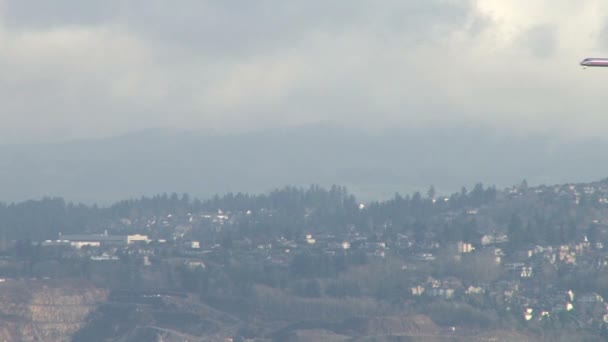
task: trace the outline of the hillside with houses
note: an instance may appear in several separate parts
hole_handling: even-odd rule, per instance
[[[83,299],[95,295],[95,300],[78,300],[87,305],[85,313],[55,330],[65,332],[57,340],[142,340],[258,341],[371,340],[437,340],[462,341],[494,339],[520,341],[597,340],[608,336],[608,247],[608,179],[591,183],[530,186],[526,182],[503,189],[476,184],[472,189],[442,196],[431,186],[426,193],[397,194],[388,201],[361,202],[344,187],[287,187],[264,194],[231,193],[204,200],[192,199],[186,194],[165,194],[120,202],[107,207],[77,205],[55,198],[0,205],[0,225],[4,234],[0,246],[0,290],[28,292],[24,296],[31,299],[43,293],[59,313],[74,304],[52,295],[80,283]],[[5,305],[0,320],[6,326],[27,326],[37,332],[36,321],[22,306]]]

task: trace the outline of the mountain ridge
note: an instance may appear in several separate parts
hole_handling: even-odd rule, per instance
[[[165,192],[188,193],[197,197],[206,198],[218,193],[235,192],[263,192],[286,185],[306,186],[313,183],[325,186],[333,184],[343,185],[366,200],[388,198],[396,192],[405,193],[424,191],[431,185],[443,193],[458,191],[462,185],[473,185],[478,182],[501,187],[513,185],[526,178],[530,184],[574,182],[605,178],[608,163],[597,157],[608,146],[608,142],[588,140],[562,142],[539,135],[510,137],[479,127],[470,126],[454,127],[397,128],[382,133],[324,123],[239,133],[221,134],[179,130],[147,130],[109,138],[61,142],[45,144],[7,145],[0,146],[0,186],[3,190],[0,201],[18,201],[47,196],[59,196],[71,201],[109,203],[117,200]]]

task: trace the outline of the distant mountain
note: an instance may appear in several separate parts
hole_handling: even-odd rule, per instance
[[[196,197],[206,198],[217,193],[236,192],[263,192],[286,185],[344,185],[361,199],[383,199],[397,192],[410,193],[417,190],[425,191],[432,183],[439,193],[450,193],[479,182],[500,187],[517,184],[526,178],[529,184],[547,184],[582,181],[604,178],[608,172],[608,160],[602,158],[608,146],[606,141],[561,142],[540,136],[515,137],[503,136],[482,127],[436,127],[395,129],[381,134],[327,124],[318,124],[226,135],[162,130],[144,131],[107,139],[64,142],[60,143],[0,146],[0,201],[18,201],[46,196],[61,196],[71,201],[106,203],[116,200],[166,192],[188,193]]]

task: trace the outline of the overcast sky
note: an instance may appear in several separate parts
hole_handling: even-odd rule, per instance
[[[328,121],[377,128],[445,122],[472,122],[486,124],[511,132],[547,132],[563,137],[603,134],[608,121],[608,69],[583,69],[577,64],[583,57],[608,55],[608,2],[601,0],[396,0],[292,1],[116,0],[0,0],[0,142],[46,141],[111,135],[154,127],[168,127],[201,130],[236,131],[289,124]]]

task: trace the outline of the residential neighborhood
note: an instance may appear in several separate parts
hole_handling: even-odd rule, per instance
[[[90,222],[80,231],[59,231],[54,238],[3,240],[0,261],[1,287],[26,277],[43,281],[78,278],[120,294],[121,304],[130,303],[143,311],[146,305],[153,307],[172,298],[196,296],[196,301],[237,317],[244,322],[262,318],[269,322],[297,322],[331,317],[335,322],[375,312],[387,316],[418,314],[428,316],[442,333],[464,338],[486,331],[517,331],[534,336],[575,329],[591,336],[606,336],[608,320],[608,248],[608,180],[595,183],[529,187],[524,183],[501,191],[478,184],[472,191],[465,190],[444,198],[416,193],[380,202],[360,203],[342,187],[298,189],[286,188],[267,195],[228,195],[203,202],[163,195],[149,202],[166,202],[160,209],[150,210],[140,201],[124,202],[105,210],[114,211],[113,218]],[[265,325],[247,336],[259,338],[273,334],[274,328]],[[239,335],[233,330],[221,336],[231,338]],[[319,306],[312,311],[304,308],[314,304]]]

